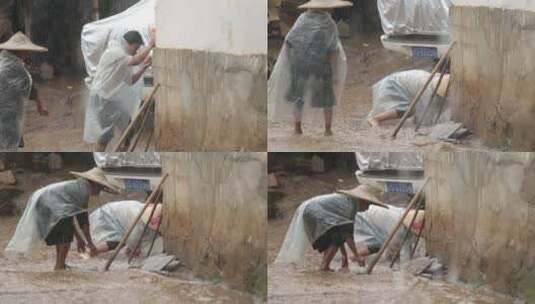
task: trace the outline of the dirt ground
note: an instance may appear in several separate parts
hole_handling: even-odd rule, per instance
[[[129,268],[125,255],[120,254],[108,272],[101,271],[110,254],[106,254],[87,260],[80,257],[73,243],[67,262],[72,269],[60,272],[52,272],[55,258],[55,251],[53,247],[42,246],[36,258],[15,259],[4,254],[4,249],[14,232],[19,218],[18,216],[0,216],[0,303],[151,303],[256,303],[262,301],[250,295],[230,289],[220,283],[198,280],[184,266],[168,277]],[[24,208],[25,203],[33,190],[48,184],[66,179],[68,175],[67,171],[46,174],[27,170],[16,170],[16,176],[19,183],[17,187],[25,191],[16,201],[20,208]],[[141,199],[140,194],[133,193],[126,197],[108,194],[104,194],[90,202],[91,210],[106,202],[127,199]],[[85,168],[69,168],[69,170],[80,170]]]
[[[350,265],[350,273],[342,273],[338,272],[326,273],[317,270],[321,259],[320,255],[310,249],[306,252],[306,264],[304,268],[278,265],[273,263],[284,238],[294,212],[301,202],[315,195],[329,193],[336,189],[353,187],[356,183],[352,172],[333,172],[311,176],[299,175],[290,175],[281,178],[283,197],[277,204],[281,217],[268,222],[268,303],[275,303],[427,303],[523,303],[510,297],[490,291],[481,286],[477,288],[459,283],[452,283],[442,279],[429,279],[422,277],[415,277],[400,270],[399,266],[395,266],[393,271],[387,265],[381,262],[375,267],[371,275],[365,274],[365,269],[355,264]],[[341,261],[338,255],[331,265],[333,269],[338,269]]]
[[[315,124],[303,123],[303,135],[297,136],[293,134],[293,126],[291,122],[270,122],[268,133],[269,151],[354,151],[415,151],[438,143],[427,136],[431,128],[421,127],[417,135],[414,131],[414,125],[411,118],[399,132],[395,140],[391,140],[391,135],[397,124],[398,120],[387,122],[377,128],[370,128],[365,119],[372,107],[372,86],[384,77],[396,71],[412,69],[424,69],[430,71],[435,63],[429,60],[414,60],[402,54],[386,50],[379,41],[380,33],[370,35],[356,35],[342,41],[348,62],[348,73],[342,102],[335,110],[333,122],[333,136],[327,138],[323,134],[324,130],[322,119]],[[481,143],[474,136],[469,136],[456,145],[462,147],[480,147]],[[281,44],[280,40],[270,39],[269,44],[269,59],[275,58]]]

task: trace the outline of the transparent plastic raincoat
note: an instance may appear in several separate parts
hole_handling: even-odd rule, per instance
[[[32,80],[31,76],[25,68],[23,62],[17,56],[6,50],[0,51],[0,150],[16,150],[21,139],[24,120],[24,102],[28,99],[32,84]]]
[[[123,237],[143,207],[143,204],[137,201],[119,201],[117,202],[111,202],[102,206],[91,213],[89,218],[90,224],[90,230],[93,241],[96,244],[102,242],[119,242]],[[140,221],[135,227],[127,241],[126,246],[133,250],[139,239],[143,231],[145,224]],[[148,229],[144,236],[140,246],[142,255],[147,254],[156,232],[155,230]],[[151,255],[163,252],[163,239],[157,236]]]
[[[6,253],[12,253],[30,255],[34,254],[40,245],[40,241],[44,241],[54,226],[62,219],[74,216],[87,211],[90,196],[89,191],[89,182],[84,179],[80,178],[78,179],[52,184],[38,190],[31,195],[13,236],[5,249]]]
[[[115,127],[123,131],[127,126],[131,117],[131,104],[139,104],[139,100],[132,100],[130,95],[126,96],[121,95],[126,93],[121,87],[133,85],[132,78],[134,71],[134,67],[128,65],[131,57],[126,50],[126,42],[123,38],[121,41],[111,41],[109,47],[102,56],[96,69],[96,73],[91,83],[89,100],[86,108],[84,134],[84,141],[91,143],[100,142],[105,143],[109,142],[113,137],[113,131]]]
[[[299,17],[287,36],[268,83],[268,102],[269,120],[274,121],[292,121],[295,117],[299,121],[305,120],[311,122],[317,121],[319,110],[336,106],[340,103],[347,73],[347,62],[336,25],[328,12],[318,11],[306,11]]]

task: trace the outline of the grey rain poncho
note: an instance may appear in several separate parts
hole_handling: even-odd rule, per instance
[[[124,39],[120,42],[114,41],[110,42],[110,46],[103,54],[96,69],[96,73],[90,84],[90,91],[88,103],[86,107],[84,133],[84,141],[91,143],[97,143],[95,142],[108,143],[113,137],[115,127],[121,131],[126,128],[133,112],[133,105],[138,105],[141,100],[132,100],[130,96],[122,96],[127,92],[121,88],[125,86],[132,86],[133,67],[128,65],[131,57],[126,51],[126,42]]]
[[[280,250],[275,261],[276,263],[287,264],[297,264],[302,266],[305,261],[305,251],[311,244],[328,230],[334,226],[353,223],[357,209],[357,205],[353,200],[342,194],[335,193],[314,197],[302,203],[295,212]]]
[[[370,117],[389,110],[407,111],[410,104],[424,85],[431,73],[423,70],[407,70],[390,74],[378,82],[373,87],[373,101],[372,109],[368,116]],[[415,109],[413,114],[415,122],[419,122],[423,114],[425,107],[429,102],[435,87],[438,81],[438,77],[435,77],[425,91]],[[424,125],[428,125],[432,123],[434,108],[441,103],[435,101],[432,108],[425,118]],[[436,98],[444,99],[437,95]]]
[[[448,34],[448,23],[449,11],[452,1],[448,0],[378,0],[377,4],[381,20],[383,31],[389,35],[431,34]]]
[[[24,66],[24,62],[12,53],[3,49],[0,53],[0,150],[16,150],[21,140],[24,120],[24,102],[28,99],[32,84],[32,78]]]
[[[391,231],[394,227],[403,213],[404,209],[402,208],[391,206],[387,209],[371,205],[368,210],[357,214],[355,218],[355,234],[354,238],[356,243],[363,242],[367,245],[370,250],[378,251],[381,247]],[[387,253],[387,256],[392,256],[398,248],[407,230],[405,226],[402,225],[394,237]],[[404,244],[400,255],[402,261],[408,258],[410,253],[410,244],[414,243],[415,237],[411,232],[409,238]]]
[[[89,218],[91,235],[94,243],[107,242],[119,242],[123,237],[138,215],[143,208],[143,204],[137,201],[120,201],[116,202],[111,202],[102,206],[91,213]],[[139,220],[126,243],[127,247],[133,250],[143,231],[145,224]],[[148,229],[144,236],[140,246],[142,255],[147,254],[156,232],[155,230]],[[163,240],[158,236],[151,254],[158,254],[163,252]]]
[[[30,255],[34,254],[39,247],[40,241],[44,241],[51,230],[61,219],[68,218],[87,211],[90,196],[89,191],[89,182],[84,179],[80,178],[78,179],[52,184],[40,189],[33,193],[29,199],[24,212],[18,223],[17,227],[13,236],[6,248],[6,253],[16,253]]]
[[[300,113],[300,118],[312,122],[316,121],[322,109],[333,107],[340,104],[342,93],[344,87],[347,69],[346,57],[341,43],[336,25],[329,13],[318,11],[307,11],[301,14],[287,36],[268,83],[268,102],[269,120],[274,121],[290,121],[294,119],[294,113]]]

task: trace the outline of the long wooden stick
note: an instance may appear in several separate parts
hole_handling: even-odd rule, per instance
[[[403,244],[407,241],[409,236],[411,232],[411,227],[413,226],[414,222],[415,221],[420,210],[421,204],[422,206],[423,201],[421,198],[415,208],[415,212],[413,217],[412,218],[410,223],[409,226],[405,232],[404,236],[401,243],[400,244],[399,248],[396,253],[390,264],[390,268],[392,268],[400,256],[403,246]]]
[[[133,143],[129,149],[129,152],[134,152],[136,148],[138,143],[142,136],[145,129],[146,129],[147,123],[151,113],[151,109],[153,108],[154,104],[153,100],[152,99],[148,101],[152,103],[151,104],[147,109],[142,121],[139,127],[138,134],[137,134]]]
[[[156,85],[153,89],[149,97],[143,104],[130,123],[124,132],[113,150],[113,152],[122,152],[122,149],[127,139],[134,127],[134,126],[138,124],[139,120],[140,120],[150,104],[160,86],[160,84],[156,84]]]
[[[377,263],[389,245],[394,236],[401,226],[403,221],[408,214],[409,210],[413,209],[416,204],[419,200],[422,193],[426,185],[429,180],[427,177],[422,187],[418,192],[413,198],[408,206],[402,215],[399,219],[396,225],[392,230],[388,236],[386,240],[372,262],[369,265],[367,269],[367,273],[370,274]]]
[[[449,60],[446,60],[443,64],[441,70],[439,79],[434,89],[429,101],[426,105],[423,112],[421,119],[418,122],[415,127],[415,132],[417,132],[423,123],[428,112],[431,107],[431,105],[434,101],[436,97],[439,88],[446,73]]]
[[[104,271],[110,270],[109,269],[114,260],[117,256],[119,252],[125,244],[126,241],[130,235],[136,225],[139,221],[147,207],[153,202],[158,193],[162,187],[163,184],[169,175],[165,174],[161,179],[159,183],[155,189],[147,199],[143,207],[140,211],[136,218],[129,228],[112,255],[105,265]]]
[[[143,238],[148,230],[150,222],[152,221],[154,214],[155,213],[157,204],[161,196],[162,192],[163,191],[160,191],[157,197],[154,201],[152,209],[149,216],[148,221],[145,225],[141,235],[140,236],[135,246],[131,252],[131,253],[128,260],[129,265],[135,256],[136,251],[140,248]]]
[[[455,43],[454,41],[448,48],[439,61],[434,67],[431,73],[423,87],[420,90],[409,106],[407,110],[396,127],[392,135],[392,139],[396,138],[397,134],[405,122],[411,114],[419,101],[432,80],[448,56]]]
[[[412,259],[416,251],[419,241],[420,240],[423,229],[424,226],[425,228],[425,218],[424,218],[421,229],[420,229],[416,240],[414,246],[411,251],[410,258]]]

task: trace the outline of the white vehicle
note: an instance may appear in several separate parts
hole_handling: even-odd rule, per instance
[[[429,58],[434,59],[438,58],[444,54],[451,40],[449,35],[448,24],[449,8],[451,5],[451,0],[428,0],[424,1],[412,0],[378,0],[377,4],[384,33],[381,37],[381,42],[385,48],[416,58]]]
[[[386,192],[392,192],[412,194],[416,193],[422,188],[424,181],[424,173],[423,158],[421,154],[413,152],[357,152],[356,157],[358,168],[355,174],[359,184],[368,184],[379,188]]]

